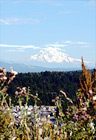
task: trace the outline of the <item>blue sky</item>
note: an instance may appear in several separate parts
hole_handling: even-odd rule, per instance
[[[47,66],[51,67],[54,62],[54,67],[60,64],[60,66],[66,62],[80,62],[81,57],[82,55],[88,66],[89,65],[95,67],[96,57],[96,4],[96,0],[0,0],[0,60],[10,62],[23,63],[31,65],[39,65],[44,66],[47,62]]]

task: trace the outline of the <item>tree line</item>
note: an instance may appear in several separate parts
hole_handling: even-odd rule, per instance
[[[60,90],[64,90],[62,91],[66,92],[67,96],[72,99],[75,104],[76,100],[76,93],[79,87],[79,78],[81,74],[82,76],[82,71],[78,71],[62,72],[56,72],[44,71],[46,72],[36,73],[19,73],[15,78],[11,84],[10,84],[7,92],[12,98],[13,105],[17,99],[15,97],[15,92],[17,87],[25,87],[30,88],[30,93],[33,93],[31,94],[36,95],[37,92],[38,94],[38,96],[41,100],[43,105],[54,105],[53,101],[51,100],[60,95],[61,95]],[[30,105],[32,105],[34,104],[34,100],[32,99],[30,99],[29,102]],[[67,103],[66,101],[65,104]]]

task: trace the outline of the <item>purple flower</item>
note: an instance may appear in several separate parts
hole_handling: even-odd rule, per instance
[[[86,103],[82,103],[83,107],[85,104]]]
[[[75,113],[74,118],[77,122],[78,119],[76,114]]]
[[[83,120],[87,119],[85,118],[87,117],[83,116]]]
[[[87,113],[85,111],[84,114],[83,119],[85,120],[87,117]]]
[[[92,94],[92,90],[89,90],[89,93]]]

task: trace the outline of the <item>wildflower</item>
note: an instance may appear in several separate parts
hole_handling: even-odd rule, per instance
[[[19,74],[15,71],[13,71],[13,67],[10,67],[11,71],[12,74],[16,75]]]
[[[85,118],[87,117],[83,116],[83,120],[87,119]]]
[[[51,123],[50,126],[51,127],[54,125]]]
[[[15,140],[16,138],[17,137],[13,137],[12,140]]]
[[[19,87],[16,88],[19,90],[21,90],[21,88]]]
[[[64,95],[59,95],[60,98],[64,97],[62,96]]]
[[[75,113],[74,118],[77,122],[78,118],[76,114]]]
[[[61,130],[60,133],[63,134],[63,130]]]
[[[3,83],[4,82],[7,80],[7,77],[3,75],[0,77],[0,79]]]
[[[13,81],[13,80],[18,73],[15,71],[14,72],[12,66],[11,69],[11,74],[9,76],[9,80],[8,84]]]
[[[4,68],[0,68],[0,72],[5,75],[6,75],[6,69]]]
[[[20,93],[17,91],[15,91],[15,94],[18,95]]]
[[[87,108],[85,107],[82,109],[85,111],[87,111]]]
[[[93,130],[94,128],[94,123],[92,122],[91,121],[90,126]]]
[[[5,76],[3,77],[4,81],[7,80],[7,77]]]
[[[21,95],[26,96],[26,88],[24,87],[19,91],[21,91]]]
[[[96,94],[94,97],[93,95],[93,99],[95,102],[96,98]]]
[[[59,99],[58,95],[55,99],[55,101],[59,100]]]
[[[89,90],[89,93],[92,94],[92,90]]]
[[[86,103],[82,103],[83,107],[85,104]]]
[[[37,98],[38,97],[38,93],[36,93]]]
[[[8,127],[11,127],[9,126],[14,125],[14,122],[11,122]]]
[[[55,103],[55,100],[52,100],[53,103]]]

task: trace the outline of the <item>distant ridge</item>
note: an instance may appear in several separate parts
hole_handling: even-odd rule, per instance
[[[4,68],[8,71],[10,71],[10,67],[13,67],[14,70],[20,73],[36,72],[53,71],[65,71],[63,72],[68,71],[74,71],[81,70],[81,68],[50,68],[38,66],[27,65],[23,64],[15,63],[11,63],[0,61],[0,67]]]

